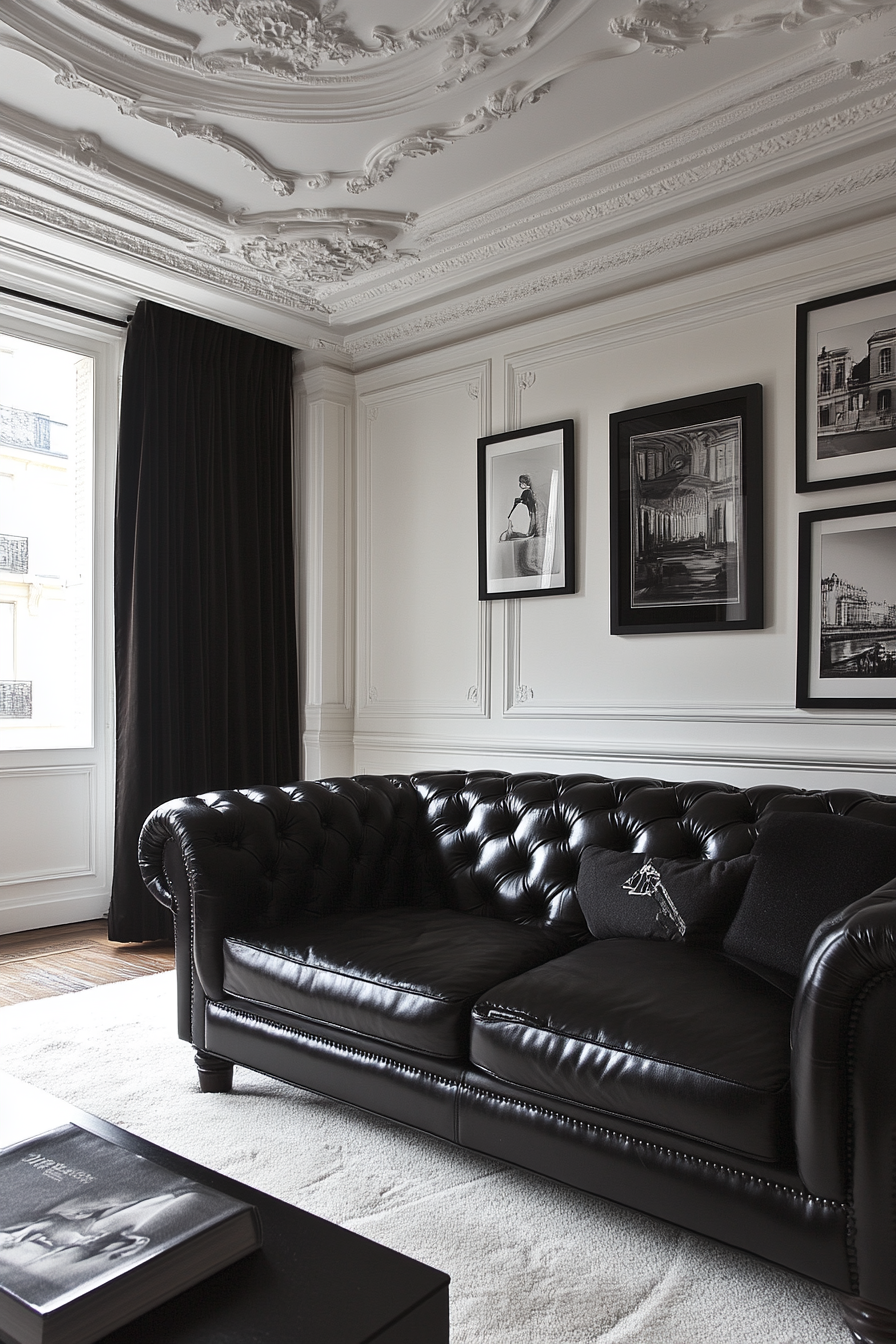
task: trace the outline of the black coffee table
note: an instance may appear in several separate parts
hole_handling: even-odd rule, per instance
[[[265,1233],[263,1248],[106,1337],[106,1344],[369,1344],[448,1344],[448,1275],[313,1215],[182,1158],[0,1072],[0,1148],[66,1123],[73,1123],[171,1169],[257,1206]]]

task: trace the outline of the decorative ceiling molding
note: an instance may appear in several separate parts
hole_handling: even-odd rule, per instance
[[[723,36],[738,37],[767,32],[772,27],[789,31],[807,22],[846,24],[896,8],[896,0],[872,10],[867,0],[796,0],[786,9],[738,13],[713,26],[698,0],[643,0],[637,11],[610,21],[610,32],[623,41],[611,48],[587,51],[530,83],[517,82],[488,95],[474,110],[458,120],[412,129],[369,152],[361,169],[328,168],[314,173],[277,167],[257,148],[217,123],[181,114],[176,104],[150,101],[148,95],[124,91],[121,79],[101,78],[33,39],[37,25],[32,9],[27,34],[0,33],[0,41],[54,69],[57,83],[69,89],[84,89],[112,100],[123,114],[235,154],[280,196],[291,196],[299,184],[316,191],[341,181],[350,194],[360,194],[389,179],[401,160],[431,155],[515,115],[524,105],[538,102],[554,83],[587,64],[631,54],[643,46],[665,55]],[[325,61],[347,64],[356,57],[418,48],[452,33],[463,49],[477,24],[493,36],[524,25],[526,42],[538,21],[554,8],[558,0],[524,0],[512,10],[499,10],[485,0],[444,0],[429,28],[394,35],[378,27],[374,44],[364,43],[346,29],[345,15],[335,13],[332,1],[306,0],[179,0],[180,8],[215,16],[219,23],[235,25],[238,37],[256,44],[238,54],[243,69],[250,53],[289,53],[305,73]],[[119,0],[59,0],[69,12],[91,19],[119,37],[137,33],[142,51],[151,37],[159,44],[156,51],[170,63],[197,43],[193,37],[152,21]],[[221,58],[221,53],[202,57],[193,49],[189,68]],[[8,24],[18,15],[18,0],[12,0]],[[834,42],[837,34],[824,29],[825,41]]]
[[[794,32],[810,24],[821,30],[821,40],[828,46],[833,46],[839,33],[849,24],[865,18],[873,18],[896,7],[892,0],[870,5],[866,0],[794,0],[784,9],[764,9],[761,3],[742,7],[720,23],[713,24],[707,16],[708,5],[695,0],[640,0],[637,10],[610,21],[609,30],[614,36],[635,41],[659,55],[676,55],[695,45],[707,44],[719,38],[739,38],[757,36],[773,31]]]
[[[359,361],[449,335],[470,324],[516,319],[694,264],[687,251],[714,259],[742,256],[765,228],[771,238],[824,227],[819,184],[851,169],[857,175],[896,141],[896,0],[601,0],[381,0],[245,0],[1,0],[0,39],[4,103],[0,104],[0,210],[48,231],[77,258],[92,243],[112,270],[115,253],[216,289],[215,303],[252,299],[289,324],[301,313],[322,337],[346,332]],[[435,173],[408,163],[465,142],[544,99],[543,106],[483,153],[451,154]],[[884,210],[874,181],[856,175],[852,196],[832,191],[831,219]],[[593,67],[643,52],[684,58],[663,70],[645,56],[637,68]],[[804,226],[783,201],[785,190],[810,214]],[[321,209],[295,208],[312,191]],[[402,27],[376,22],[399,14]]]
[[[313,236],[298,240],[269,239],[261,236],[241,242],[234,250],[243,262],[259,272],[273,274],[286,281],[300,281],[305,292],[320,284],[331,284],[351,277],[360,271],[368,271],[383,259],[388,245],[383,238],[355,237],[342,232],[331,237]]]
[[[683,228],[657,234],[630,245],[590,256],[572,265],[543,271],[529,279],[501,286],[473,298],[432,308],[410,319],[344,338],[345,350],[358,360],[432,335],[440,336],[510,310],[520,310],[544,298],[560,298],[564,292],[581,294],[585,283],[659,259],[673,252],[690,251],[739,231],[787,219],[873,189],[884,187],[889,198],[896,179],[896,159],[890,158],[848,175],[825,180],[805,190],[771,198],[758,205],[725,214],[720,213]]]
[[[304,315],[327,315],[327,307],[276,277],[260,275],[248,265],[240,265],[237,258],[229,267],[224,256],[209,258],[146,238],[126,229],[115,227],[77,210],[55,204],[37,196],[0,184],[0,209],[27,221],[48,227],[70,237],[106,247],[127,257],[147,262],[175,274],[202,281],[218,288],[234,291],[242,296],[268,303],[273,301],[280,307]],[[219,252],[214,240],[210,240],[209,251]]]
[[[406,254],[389,249],[415,217],[392,214],[366,214],[357,211],[313,210],[294,212],[279,220],[276,216],[244,216],[240,218],[238,232],[228,240],[227,250],[244,264],[262,273],[275,276],[281,281],[300,284],[302,292],[313,296],[320,287],[338,284],[360,273],[365,273],[386,259],[402,260]]]
[[[224,49],[193,58],[194,67],[216,75],[245,76],[248,72],[309,83],[322,65],[346,66],[364,59],[398,57],[438,45],[442,57],[440,70],[445,76],[436,87],[443,89],[484,73],[496,61],[516,54],[530,45],[537,25],[556,5],[556,0],[527,0],[501,9],[490,0],[443,0],[424,27],[395,31],[383,26],[373,26],[369,42],[350,29],[345,14],[337,12],[334,0],[179,0],[179,9],[213,15],[221,26],[233,25],[237,40],[249,43],[247,47]],[[104,7],[114,11],[116,7],[107,1]]]
[[[297,181],[302,180],[302,174],[284,172],[276,168],[260,153],[240,138],[233,135],[216,125],[178,116],[166,111],[147,108],[134,102],[124,106],[118,99],[121,112],[167,129],[179,138],[183,137],[194,138],[236,154],[253,171],[257,171],[277,195],[285,197],[294,192]],[[94,87],[81,80],[69,87]]]
[[[518,220],[520,201],[525,200],[528,218],[536,217],[535,207],[542,206],[555,213],[561,191],[574,200],[574,192],[587,192],[605,179],[617,180],[617,173],[699,141],[712,140],[730,126],[743,126],[746,106],[751,116],[777,110],[783,104],[801,99],[842,80],[843,72],[831,64],[819,71],[816,56],[785,61],[763,72],[763,79],[742,80],[656,116],[560,155],[523,175],[501,181],[493,190],[477,192],[475,214],[467,197],[448,204],[423,216],[416,236],[417,246],[441,245],[489,226],[501,227]]]
[[[95,133],[56,126],[0,102],[0,146],[10,158],[15,157],[18,170],[30,175],[39,165],[54,166],[60,160],[103,180],[103,194],[107,201],[110,186],[119,194],[122,201],[127,197],[150,207],[159,218],[208,222],[217,220],[223,224],[230,218],[219,198],[113,150]],[[75,195],[84,192],[84,177],[82,173],[66,180],[61,178],[59,184]],[[163,216],[160,207],[168,212]]]
[[[329,0],[183,0],[179,8],[215,18],[218,26],[232,26],[243,45],[209,50],[200,34],[161,22],[121,0],[55,0],[55,13],[27,0],[4,0],[2,21],[18,35],[46,53],[63,52],[85,79],[184,116],[201,111],[304,124],[378,118],[431,105],[434,97],[487,73],[498,62],[511,64],[546,45],[591,8],[594,0],[439,0],[419,27],[396,32],[381,25],[369,28],[369,38],[360,36]],[[145,59],[135,65],[134,53]]]
[[[244,265],[287,282],[301,282],[305,294],[323,285],[334,285],[383,261],[403,259],[406,254],[390,249],[416,219],[413,214],[348,210],[317,210],[227,214],[220,202],[108,150],[98,136],[52,126],[0,104],[0,167],[54,188],[82,208],[86,205],[119,223],[129,221],[174,238],[209,255],[228,254]],[[74,176],[59,169],[69,164],[81,171]],[[160,198],[170,206],[169,214],[159,210]]]
[[[0,104],[0,169],[49,187],[64,197],[72,210],[98,212],[112,228],[135,224],[208,256],[219,256],[282,282],[302,285],[301,293],[311,296],[317,288],[337,284],[386,260],[403,260],[408,255],[392,247],[414,221],[414,214],[336,209],[225,213],[220,201],[109,150],[98,135],[55,127]],[[18,210],[27,209],[30,197],[23,193]]]
[[[54,70],[56,83],[71,90],[85,90],[113,101],[122,114],[168,130],[179,138],[193,138],[235,154],[253,171],[258,172],[278,196],[291,196],[299,184],[313,190],[325,189],[335,181],[343,182],[348,193],[359,194],[388,179],[402,160],[438,153],[453,143],[488,129],[497,122],[507,120],[526,106],[537,102],[550,90],[552,78],[528,84],[517,83],[488,95],[478,107],[457,121],[414,130],[377,148],[367,156],[363,168],[344,171],[334,169],[311,173],[276,167],[243,139],[232,134],[216,124],[179,116],[174,111],[149,105],[96,82],[78,71],[70,62],[20,40],[6,38],[0,33],[0,42],[37,59]]]
[[[177,61],[185,65],[191,62],[197,46],[196,36],[124,3],[110,3],[106,0],[56,0],[59,8],[89,22],[101,24],[107,34],[121,39],[134,49],[169,62]]]
[[[431,236],[415,232],[410,240],[424,261],[411,271],[365,286],[363,298],[367,306],[384,299],[396,300],[413,289],[419,293],[454,272],[494,272],[495,263],[522,252],[534,255],[536,246],[559,242],[571,245],[584,230],[592,242],[597,228],[623,215],[628,226],[634,227],[646,210],[682,208],[687,197],[692,209],[698,194],[704,202],[709,189],[742,187],[743,175],[780,163],[785,153],[790,161],[795,151],[812,151],[823,161],[829,152],[831,140],[874,126],[883,134],[888,126],[896,136],[896,90],[842,108],[837,97],[782,115],[764,127],[753,126],[721,140],[714,135],[711,154],[703,143],[691,144],[688,152],[673,158],[673,146],[682,136],[655,143],[639,157],[640,171],[605,184],[553,208],[535,209],[511,222],[502,220],[480,229],[475,220],[462,238],[437,246]],[[329,301],[334,318],[358,306],[358,294],[320,294]]]
[[[397,164],[403,159],[435,154],[457,141],[490,129],[497,121],[509,119],[527,105],[537,103],[550,89],[550,82],[537,81],[534,85],[514,84],[487,97],[485,102],[458,122],[415,131],[372,152],[365,162],[363,172],[349,178],[345,186],[350,193],[359,194],[391,177]]]

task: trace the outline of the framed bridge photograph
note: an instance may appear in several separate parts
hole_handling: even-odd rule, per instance
[[[896,479],[896,280],[797,306],[796,347],[796,470],[798,493]]]
[[[481,437],[478,444],[479,600],[575,593],[575,501],[573,420],[567,419],[525,429]]]
[[[763,627],[763,505],[762,386],[754,384],[611,414],[610,435],[611,634],[728,631]]]
[[[799,592],[796,707],[800,708],[861,708],[893,710],[896,706],[896,500],[804,513],[800,515],[799,546]]]

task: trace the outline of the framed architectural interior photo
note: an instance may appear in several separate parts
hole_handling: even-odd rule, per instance
[[[796,479],[799,492],[896,479],[896,280],[797,306],[796,351]]]
[[[804,513],[800,515],[799,548],[799,591],[796,706],[800,708],[845,708],[896,709],[896,500]]]
[[[615,634],[729,630],[763,626],[762,386],[755,384],[619,412],[610,416],[611,633]]]
[[[478,441],[479,600],[571,593],[575,591],[575,502],[573,421],[569,419],[516,431],[482,437]]]

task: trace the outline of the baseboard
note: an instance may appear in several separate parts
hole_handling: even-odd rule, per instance
[[[0,905],[0,935],[58,926],[73,923],[79,923],[105,918],[109,904],[109,892],[83,894],[55,895],[42,899],[18,900]]]

